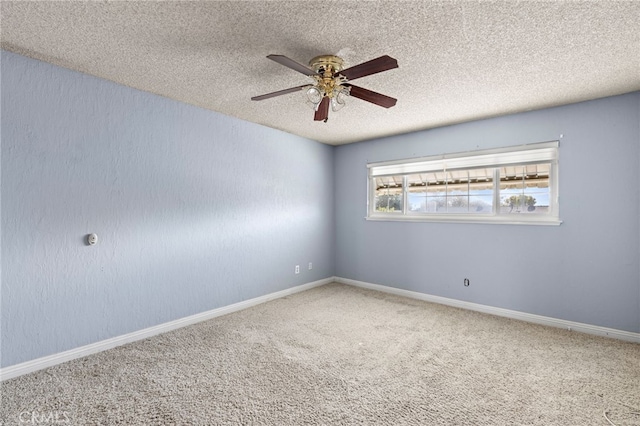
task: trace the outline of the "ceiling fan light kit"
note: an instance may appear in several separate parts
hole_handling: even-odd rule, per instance
[[[309,61],[309,68],[282,55],[272,55],[266,57],[285,66],[308,76],[313,80],[312,84],[304,85],[282,90],[250,98],[257,101],[303,90],[305,91],[307,102],[315,111],[314,120],[327,122],[330,105],[333,111],[337,111],[346,105],[346,96],[352,96],[389,109],[397,103],[396,99],[350,84],[348,81],[399,67],[396,60],[386,55],[343,70],[343,59],[334,55],[323,55],[315,57]]]
[[[328,96],[333,111],[337,111],[343,107],[346,103],[345,99],[349,94],[349,88],[343,85],[347,81],[345,77],[335,73],[343,70],[343,60],[337,56],[331,55],[321,55],[310,60],[309,64],[316,74],[312,75],[314,82],[312,86],[306,91],[307,97],[316,112],[317,112],[323,99]],[[327,122],[328,117],[323,120]]]

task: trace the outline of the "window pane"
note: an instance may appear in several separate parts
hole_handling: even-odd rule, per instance
[[[545,214],[549,212],[550,200],[550,187],[549,182],[550,168],[550,164],[546,163],[521,166],[517,166],[501,167],[500,172],[500,213],[507,214]]]
[[[449,172],[449,181],[447,187],[447,213],[491,214],[493,211],[493,168],[481,169],[457,170]]]
[[[423,174],[407,175],[407,189],[408,203],[407,207],[409,212],[424,213],[427,211],[427,173]]]
[[[468,194],[468,171],[466,170],[447,171],[447,189],[446,193],[447,201],[447,213],[467,213],[469,205]]]
[[[409,213],[446,213],[446,203],[447,185],[445,172],[424,172],[426,173],[407,175],[408,209]]]
[[[493,171],[491,168],[488,177],[484,177],[475,181],[470,183],[469,188],[469,212],[477,214],[489,214],[493,213],[493,193],[494,195],[493,186]]]
[[[375,178],[375,189],[374,212],[402,212],[403,208],[403,176],[399,175],[400,176],[381,177]]]
[[[428,172],[417,174],[407,175],[408,213],[458,213],[489,214],[493,213],[493,168],[487,169],[455,170],[444,172]]]
[[[469,192],[470,198],[470,211],[477,214],[492,214],[494,211],[494,168],[486,168],[484,169],[475,169],[469,170],[470,188]]]

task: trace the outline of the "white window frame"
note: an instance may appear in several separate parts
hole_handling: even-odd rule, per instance
[[[546,142],[495,149],[456,153],[402,160],[368,163],[367,196],[367,220],[425,222],[493,223],[500,224],[557,225],[562,223],[559,216],[559,186],[558,177],[559,141]],[[411,174],[458,169],[485,168],[497,168],[507,166],[518,166],[537,163],[550,163],[549,182],[549,212],[542,214],[500,213],[499,198],[500,179],[493,178],[494,203],[492,214],[456,213],[419,213],[407,211],[407,184],[403,185],[403,212],[374,212],[376,191],[375,179],[379,177],[404,175],[404,180],[406,184],[406,176]]]

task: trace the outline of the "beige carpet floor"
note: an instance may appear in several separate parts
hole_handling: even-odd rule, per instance
[[[640,425],[640,345],[521,322],[338,284],[330,284],[258,306],[3,382],[0,421],[3,425],[48,424],[99,425],[509,425]]]

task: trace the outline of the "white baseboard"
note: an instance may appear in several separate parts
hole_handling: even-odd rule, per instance
[[[241,310],[276,299],[333,282],[335,278],[331,277],[240,302],[158,325],[130,333],[69,350],[22,363],[6,367],[0,369],[0,381],[6,380],[66,362],[75,359],[93,354],[132,342],[140,340],[183,327]]]
[[[532,314],[463,301],[406,290],[375,284],[339,277],[335,277],[335,282],[369,289],[425,301],[494,315],[569,330],[595,335],[609,337],[631,342],[640,343],[640,333],[631,332],[603,327]]]
[[[339,277],[331,277],[280,291],[176,320],[66,351],[11,366],[0,368],[0,381],[6,380],[106,350],[132,342],[140,340],[203,321],[245,309],[263,303],[333,282],[365,288],[411,298],[490,314],[524,321],[596,335],[609,337],[632,342],[640,343],[640,333],[636,333],[553,318],[442,297]]]

